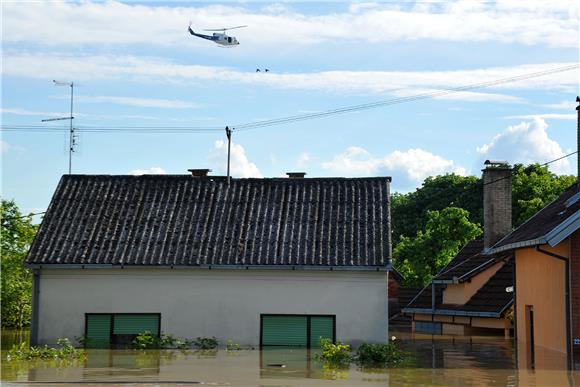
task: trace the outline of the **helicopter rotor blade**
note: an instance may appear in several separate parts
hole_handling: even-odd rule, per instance
[[[241,26],[232,27],[228,28],[214,29],[204,29],[204,31],[224,31],[224,32],[228,30],[240,28],[244,28],[248,26],[247,25],[243,25]]]

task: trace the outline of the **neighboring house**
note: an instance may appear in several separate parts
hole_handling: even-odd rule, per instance
[[[509,254],[491,256],[484,254],[485,250],[511,230],[511,170],[505,162],[486,161],[486,167],[483,171],[484,197],[484,239],[471,241],[459,251],[457,255],[438,273],[429,285],[419,292],[403,310],[405,314],[412,316],[412,331],[418,333],[454,335],[492,334],[509,336],[511,325],[513,294],[505,290],[513,285],[513,262]]]
[[[579,185],[573,185],[558,198],[496,244],[490,252],[502,254],[511,253],[515,260],[515,312],[518,366],[522,368],[552,368],[573,367],[573,351],[580,349],[580,191]]]
[[[564,367],[580,369],[580,151],[578,156],[578,182],[520,226],[493,246],[489,254],[511,254],[515,262],[515,305],[514,312],[518,368],[560,368]],[[577,106],[577,135],[578,139],[577,150],[580,150],[580,106]]]
[[[248,347],[281,345],[315,347],[321,337],[343,340],[356,346],[362,342],[385,342],[388,337],[388,279],[391,255],[390,178],[312,178],[232,179],[207,176],[207,170],[191,170],[192,175],[123,176],[91,175],[66,175],[62,177],[28,255],[27,266],[33,269],[33,314],[31,330],[31,344],[54,344],[59,337],[84,337],[90,346],[104,347],[129,344],[138,333],[148,330],[156,334],[167,332],[183,338],[216,336],[223,344],[228,338]]]

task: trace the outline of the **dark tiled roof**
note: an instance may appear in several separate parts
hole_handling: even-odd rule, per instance
[[[496,261],[494,259],[488,256],[483,256],[479,254],[483,248],[483,240],[474,240],[467,243],[458,253],[440,272],[434,279],[441,281],[452,281],[456,278],[460,283],[472,277],[491,265]]]
[[[513,281],[514,269],[513,260],[509,259],[488,281],[461,309],[468,311],[480,311],[502,313],[513,301],[513,293],[505,291],[507,287],[513,286]]]
[[[538,240],[545,236],[551,231],[569,218],[575,215],[580,209],[580,199],[569,205],[569,201],[578,191],[577,185],[574,184],[555,200],[538,212],[531,218],[501,240],[492,248],[492,252],[508,248],[511,245],[522,242]],[[547,243],[544,241],[535,244]]]
[[[443,290],[446,285],[436,284],[435,296],[435,305],[436,309],[435,314],[457,314],[476,315],[481,313],[494,314],[499,317],[513,303],[513,293],[506,292],[506,287],[513,286],[513,263],[511,259],[507,259],[506,263],[474,294],[466,304],[462,305],[451,305],[442,303],[443,297]],[[406,308],[411,309],[432,309],[432,303],[431,296],[432,290],[432,286],[430,284],[418,294],[416,298],[409,303]]]
[[[232,179],[229,187],[224,177],[195,178],[188,175],[138,176],[68,175],[62,177],[27,258],[27,264],[181,265],[189,266],[208,265],[299,265],[332,266],[387,266],[390,256],[390,178],[242,179]]]

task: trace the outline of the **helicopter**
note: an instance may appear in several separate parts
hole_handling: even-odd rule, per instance
[[[206,29],[203,31],[222,31],[217,33],[215,32],[211,35],[206,35],[197,33],[192,30],[190,22],[188,30],[191,35],[194,36],[215,42],[218,46],[227,47],[235,46],[240,44],[236,38],[232,36],[228,36],[225,31],[233,29],[248,27],[246,25],[227,28],[215,29]]]

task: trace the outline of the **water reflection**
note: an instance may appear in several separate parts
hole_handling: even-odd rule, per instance
[[[323,386],[331,384],[341,386],[412,386],[423,385],[446,386],[452,385],[497,386],[569,386],[580,385],[580,374],[554,370],[515,371],[515,357],[511,342],[500,339],[478,338],[455,339],[438,337],[409,335],[401,339],[401,345],[416,357],[415,368],[383,370],[375,369],[359,369],[354,365],[347,369],[330,369],[317,362],[314,356],[315,352],[303,349],[271,348],[260,351],[177,351],[89,350],[86,360],[69,362],[57,361],[4,361],[7,352],[3,351],[2,372],[3,385],[9,385],[13,382],[55,382],[50,385],[92,384],[105,383],[122,385],[129,382],[133,385],[172,385],[201,383],[219,386]]]

